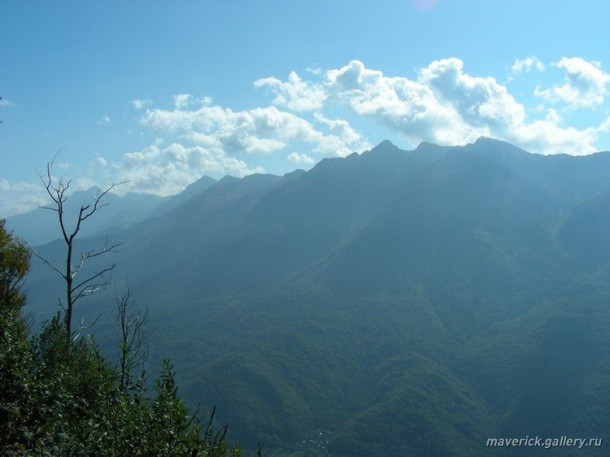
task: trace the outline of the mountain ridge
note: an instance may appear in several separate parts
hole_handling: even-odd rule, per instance
[[[584,157],[538,156],[497,140],[482,139],[467,146],[447,147],[424,144],[405,152],[386,141],[364,154],[323,160],[308,171],[297,171],[283,176],[263,175],[218,180],[164,213],[110,235],[126,248],[112,260],[118,264],[115,277],[129,277],[134,299],[148,306],[151,323],[159,328],[150,350],[173,355],[186,398],[192,403],[215,404],[239,441],[252,448],[258,440],[275,455],[318,455],[303,447],[309,436],[326,436],[325,447],[334,457],[459,455],[474,456],[495,455],[485,444],[487,436],[536,434],[535,421],[548,433],[607,436],[610,420],[600,417],[591,423],[598,402],[610,397],[610,366],[596,347],[610,347],[610,321],[606,303],[610,293],[610,252],[603,228],[610,219],[610,153]],[[28,284],[32,311],[56,306],[52,296],[61,294],[41,265],[34,265]],[[92,297],[78,316],[88,318],[111,299],[109,292]],[[99,332],[105,348],[111,347],[112,321],[101,319]],[[61,255],[57,245],[50,244],[41,253]],[[94,237],[81,240],[81,246],[102,241]],[[562,407],[548,407],[549,402],[564,402]]]

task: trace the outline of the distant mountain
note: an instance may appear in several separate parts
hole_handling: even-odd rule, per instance
[[[203,177],[187,186],[183,191],[173,197],[167,198],[151,210],[147,217],[149,218],[158,216],[180,205],[194,196],[202,192],[217,182],[215,179],[204,175]]]
[[[96,215],[88,220],[87,224],[83,224],[80,236],[84,237],[124,230],[140,221],[156,217],[178,206],[195,195],[203,191],[214,184],[216,180],[207,176],[203,176],[180,193],[170,197],[160,197],[156,195],[130,192],[122,196],[110,193],[106,194],[101,202],[103,206],[99,210]],[[6,218],[6,225],[9,230],[13,230],[32,246],[42,245],[59,238],[60,234],[57,221],[57,214],[43,208],[38,208],[29,212]],[[67,221],[74,221],[81,206],[91,204],[100,189],[95,187],[84,191],[77,191],[68,196],[65,207]]]
[[[610,347],[610,237],[610,152],[581,157],[533,155],[505,142],[484,138],[463,147],[443,147],[424,142],[413,151],[402,151],[386,140],[371,150],[344,158],[324,159],[307,172],[299,171],[282,176],[262,175],[206,181],[172,208],[111,234],[112,241],[122,241],[124,249],[110,260],[118,265],[113,279],[129,278],[133,297],[148,309],[155,336],[151,342],[151,354],[172,354],[185,394],[192,404],[215,405],[235,439],[252,448],[259,440],[269,455],[357,457],[532,455],[531,448],[495,449],[485,446],[488,437],[579,436],[609,438],[610,365],[604,348]],[[30,309],[42,316],[55,309],[61,286],[45,266],[34,263],[28,282]],[[113,330],[110,291],[83,302],[80,311],[87,320],[101,312],[108,318],[96,328],[98,340],[110,352]],[[61,259],[61,244],[54,242],[40,249],[41,255]],[[88,237],[80,246],[103,244],[104,237]],[[573,455],[573,448],[553,448],[553,456]],[[579,455],[597,455],[599,448],[579,449]]]
[[[115,194],[109,193],[103,197],[102,204],[95,217],[90,218],[87,224],[82,224],[82,237],[124,229],[145,216],[164,199],[154,195],[133,193],[129,193],[121,197]],[[37,208],[29,212],[6,218],[6,226],[9,230],[13,230],[32,246],[41,245],[57,239],[61,236],[58,225],[57,213],[43,208]],[[66,221],[74,221],[81,206],[92,204],[100,188],[91,188],[85,191],[77,191],[68,196],[65,206]]]

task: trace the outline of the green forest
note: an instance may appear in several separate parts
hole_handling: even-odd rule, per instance
[[[25,297],[21,289],[22,282],[29,269],[30,253],[25,244],[5,229],[4,220],[0,223],[0,454],[6,456],[241,456],[240,448],[228,445],[225,440],[226,427],[216,430],[212,427],[213,414],[207,423],[190,414],[179,394],[172,362],[163,360],[159,378],[154,381],[154,390],[147,391],[143,372],[134,372],[138,364],[127,363],[118,367],[111,363],[101,354],[92,337],[75,338],[66,332],[66,315],[62,311],[45,323],[40,333],[30,334],[28,319],[22,313]]]
[[[104,256],[92,256],[82,279],[113,267],[113,286],[129,278],[128,295],[108,286],[80,296],[70,331],[56,297],[66,306],[65,281],[47,264],[62,265],[66,258],[65,236],[34,248],[27,277],[28,251],[16,235],[4,234],[5,299],[2,381],[5,448],[17,453],[64,455],[123,455],[129,445],[144,455],[221,455],[243,454],[282,457],[574,456],[596,456],[608,441],[610,398],[610,237],[609,153],[581,157],[533,155],[504,142],[484,138],[460,148],[423,143],[414,151],[403,151],[386,141],[365,153],[323,160],[308,171],[215,180],[207,178],[126,228],[108,228],[74,239],[74,265],[79,266],[78,253],[104,252]],[[595,445],[583,447],[489,447],[489,438],[593,438]],[[138,322],[139,304],[148,311],[142,339],[117,325],[115,303],[127,305],[126,322]],[[149,357],[145,363],[128,342],[145,340]]]

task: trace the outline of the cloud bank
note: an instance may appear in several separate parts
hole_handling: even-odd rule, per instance
[[[353,60],[337,68],[306,70],[303,76],[292,70],[285,80],[272,75],[252,82],[255,89],[264,91],[271,96],[269,105],[238,111],[213,103],[210,97],[198,98],[190,94],[175,94],[170,108],[152,107],[149,99],[132,99],[133,108],[142,112],[138,121],[144,131],[155,135],[157,141],[139,151],[124,153],[121,163],[113,164],[121,179],[128,181],[128,189],[167,195],[177,192],[205,173],[217,177],[227,174],[239,176],[266,171],[268,162],[283,163],[286,168],[293,166],[310,166],[323,157],[343,156],[368,149],[383,138],[378,131],[371,143],[367,135],[354,127],[353,122],[361,119],[403,139],[413,147],[423,140],[445,145],[465,144],[483,136],[506,140],[532,152],[546,154],[562,153],[580,155],[596,151],[595,142],[600,134],[608,132],[609,116],[595,124],[579,128],[565,124],[564,115],[569,110],[594,108],[604,104],[609,78],[598,62],[592,62],[576,57],[564,57],[550,66],[564,73],[564,80],[544,88],[537,85],[531,93],[544,103],[529,108],[512,94],[508,85],[491,76],[470,74],[461,58],[451,57],[434,61],[415,71],[414,76],[386,75],[381,69],[369,68],[363,61]],[[507,78],[510,83],[513,75],[525,75],[534,71],[547,73],[547,67],[536,55],[514,60]],[[345,114],[341,119],[328,114],[337,111]]]
[[[356,59],[334,68],[306,68],[302,74],[290,71],[285,79],[273,75],[253,81],[253,89],[269,96],[268,105],[239,110],[213,103],[213,98],[185,93],[174,94],[167,106],[160,106],[147,98],[130,99],[142,138],[150,139],[140,149],[126,152],[117,160],[97,155],[92,161],[89,182],[95,185],[102,177],[127,183],[119,190],[171,195],[179,192],[204,174],[219,178],[225,175],[242,176],[254,173],[291,171],[295,166],[309,168],[323,157],[341,157],[368,149],[386,137],[402,138],[404,148],[414,147],[422,141],[448,145],[461,145],[485,136],[505,140],[533,153],[582,155],[595,152],[598,137],[610,133],[610,109],[607,98],[610,75],[603,70],[602,63],[577,57],[563,57],[546,65],[534,55],[509,63],[503,82],[494,76],[471,74],[465,62],[456,57],[435,60],[408,75],[389,75]],[[24,189],[3,179],[0,183],[0,206],[5,214],[17,212],[39,201],[39,196],[23,202],[17,197]],[[536,84],[531,86],[529,98],[513,88],[514,84],[523,85],[535,74]],[[101,123],[117,129],[117,121],[103,115]]]
[[[574,109],[592,107],[600,105],[604,102],[608,84],[610,84],[610,74],[604,73],[599,62],[590,62],[577,57],[571,58],[563,57],[559,62],[553,63],[554,67],[565,70],[565,83],[559,86],[557,85],[547,89],[536,88],[536,95],[552,102],[558,102],[563,103]]]

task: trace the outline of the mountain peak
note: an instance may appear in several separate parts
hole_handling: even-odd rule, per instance
[[[371,152],[376,151],[374,152],[393,150],[398,150],[400,149],[391,142],[391,141],[386,139],[381,142],[376,146],[369,151]]]
[[[367,155],[371,154],[375,156],[393,155],[397,153],[401,153],[404,152],[390,141],[391,140],[384,140],[368,151],[366,151],[361,155]]]
[[[496,139],[482,136],[473,143],[466,146],[466,147],[470,147],[475,150],[484,150],[487,154],[491,151],[495,151],[494,154],[509,154],[513,155],[532,154],[506,141]]]

